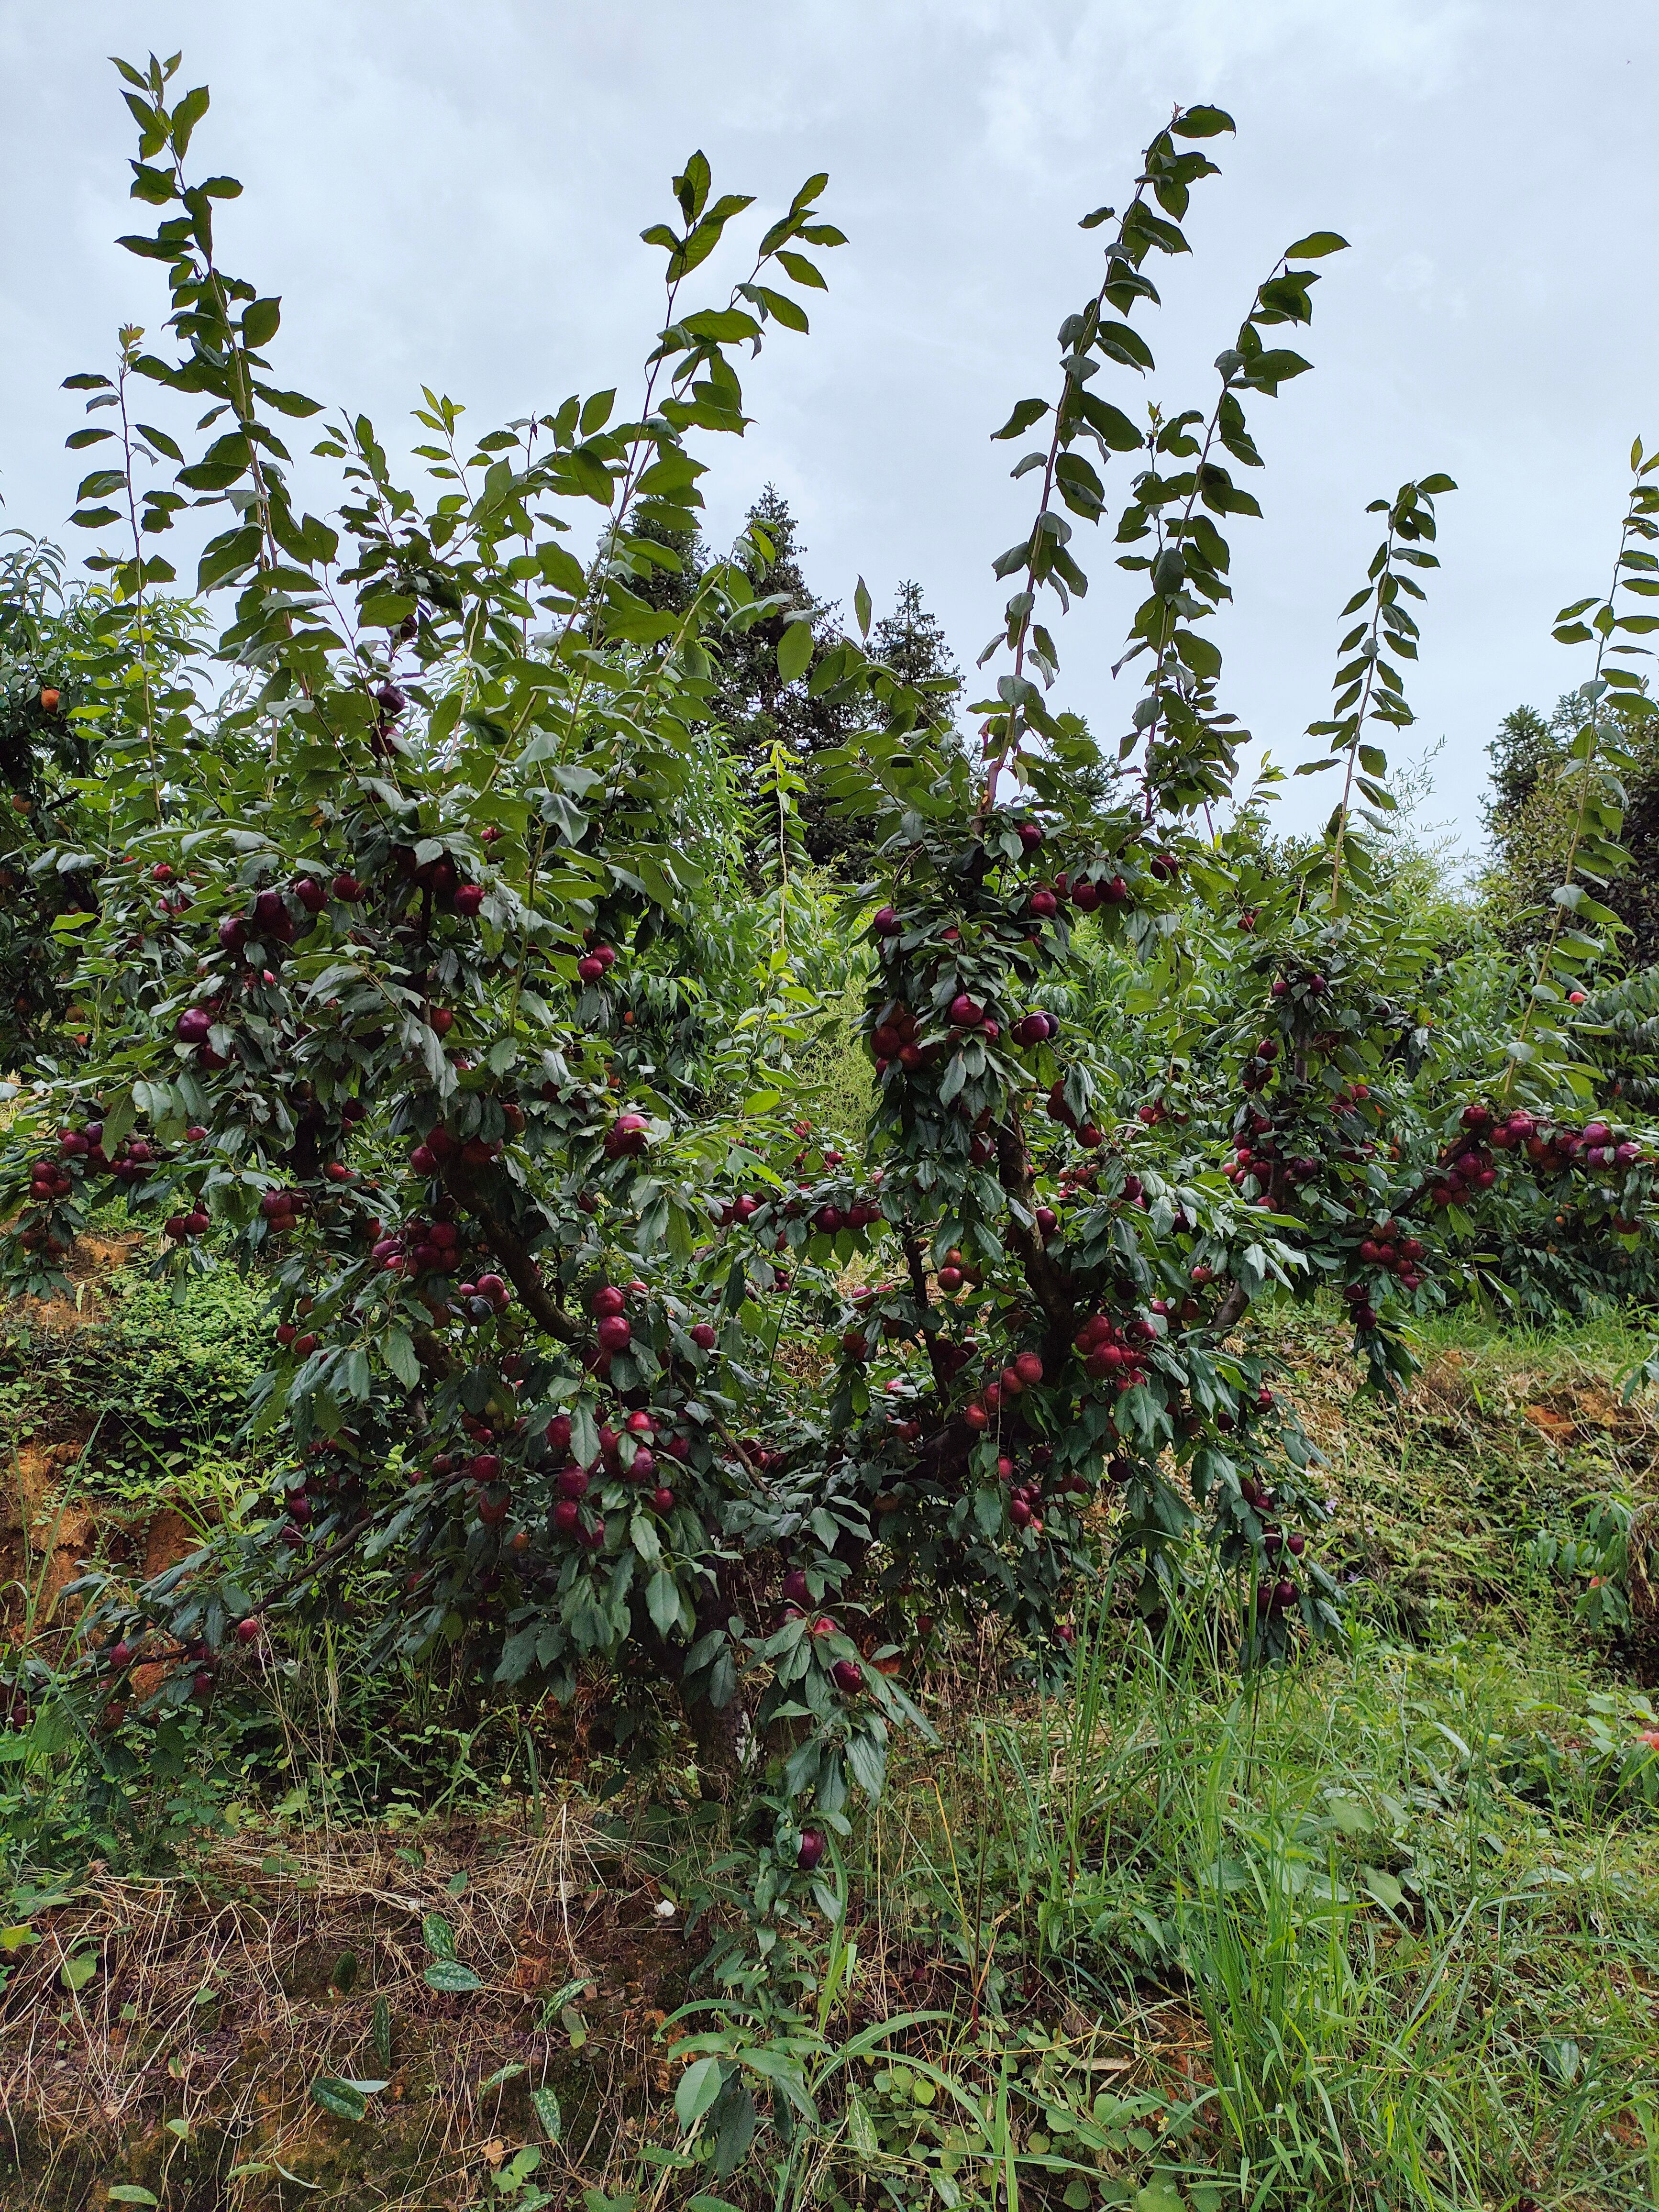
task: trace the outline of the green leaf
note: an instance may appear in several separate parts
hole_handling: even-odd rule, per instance
[[[1333,231],[1321,231],[1311,234],[1288,247],[1285,257],[1285,260],[1300,260],[1322,258],[1339,251],[1347,250],[1349,241]]]
[[[174,106],[171,116],[170,133],[174,149],[181,160],[187,150],[195,125],[208,112],[210,102],[209,88],[203,86],[191,89]]]
[[[184,456],[180,448],[171,436],[152,425],[141,422],[137,426],[138,434],[145,441],[172,459],[182,463]]]
[[[560,2141],[562,2127],[562,2114],[557,2095],[552,2088],[544,2087],[531,2092],[531,2102],[539,2124],[549,2142],[556,2144]]]
[[[416,611],[416,603],[414,598],[400,594],[381,592],[367,594],[358,604],[358,619],[364,627],[397,628],[409,616]]]
[[[1374,1899],[1389,1911],[1398,1911],[1404,1900],[1404,1892],[1394,1876],[1383,1870],[1366,1866],[1361,1872],[1361,1877],[1366,1888]]]
[[[879,2150],[879,2141],[874,2124],[862,2099],[855,2090],[848,2097],[846,2116],[849,2146],[859,2157],[867,2158],[874,2156]]]
[[[661,1546],[655,1525],[648,1515],[635,1511],[629,1519],[629,1539],[633,1549],[647,1566],[656,1567],[660,1559]],[[678,1604],[674,1609],[678,1615]]]
[[[113,2202],[153,2207],[158,2206],[160,2201],[151,2191],[137,2184],[117,2184],[110,2186],[107,2191],[108,2199]]]
[[[1127,452],[1139,449],[1145,441],[1142,433],[1119,408],[1085,391],[1079,395],[1078,406],[1084,417],[1112,451]]]
[[[311,2094],[313,2100],[335,2118],[354,2122],[361,2121],[367,2112],[367,2099],[363,2092],[349,2081],[338,2077],[320,2075],[311,2084]]]
[[[680,1616],[680,1595],[674,1575],[665,1568],[659,1568],[652,1577],[647,1589],[647,1605],[652,1619],[659,1633],[665,1636],[678,1622]]]
[[[885,1745],[872,1731],[860,1730],[848,1737],[846,1748],[848,1765],[854,1782],[872,1803],[881,1796],[884,1777]]]
[[[809,319],[804,310],[787,295],[770,288],[755,285],[751,292],[763,304],[773,318],[787,328],[805,334],[809,329]]]
[[[452,1994],[469,1994],[483,1987],[482,1978],[470,1966],[454,1958],[439,1958],[425,1969],[423,1978],[429,1987],[441,1993]]]
[[[676,2112],[683,2130],[690,2133],[718,2098],[721,2084],[721,2062],[718,2057],[710,2055],[696,2060],[688,2066],[677,2086],[674,2100]]]
[[[423,1938],[431,1954],[437,1960],[453,1960],[456,1956],[453,1930],[447,1920],[439,1914],[429,1914],[424,1917],[422,1923]]]
[[[1170,128],[1177,137],[1204,138],[1236,131],[1234,120],[1226,112],[1212,106],[1199,106],[1185,111],[1176,118]]]
[[[61,1978],[65,1987],[72,1992],[77,1992],[88,1984],[97,1971],[98,1959],[96,1952],[86,1951],[78,1954],[64,1961],[61,1968]]]
[[[872,609],[871,595],[861,574],[856,582],[854,594],[854,610],[861,636],[867,640],[869,635]]]
[[[600,1449],[597,1423],[592,1400],[584,1397],[571,1410],[572,1431],[571,1449],[574,1458],[584,1467],[591,1467],[599,1458]]]
[[[1049,402],[1040,398],[1028,398],[1016,404],[1007,422],[998,431],[991,434],[993,440],[1007,440],[1016,437],[1049,411]]]
[[[810,618],[804,617],[787,623],[777,647],[777,665],[781,680],[787,684],[794,682],[805,672],[811,661],[814,647],[814,638]]]
[[[421,1378],[421,1370],[412,1341],[406,1331],[394,1325],[389,1329],[385,1349],[386,1365],[409,1389],[417,1388]]]

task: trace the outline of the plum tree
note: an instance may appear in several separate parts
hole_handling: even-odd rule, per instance
[[[1413,654],[1437,501],[1428,476],[1377,504],[1387,533],[1348,618],[1331,719],[1314,726],[1343,785],[1324,840],[1275,884],[1214,812],[1233,799],[1243,733],[1222,707],[1212,617],[1230,596],[1225,524],[1256,514],[1247,407],[1309,366],[1279,340],[1304,323],[1333,233],[1299,240],[1257,287],[1205,407],[1135,420],[1097,387],[1152,368],[1158,259],[1231,124],[1220,110],[1182,109],[1147,149],[1097,283],[1060,327],[1058,397],[1021,400],[998,437],[1048,434],[1015,464],[1040,488],[1030,531],[995,562],[1013,588],[988,661],[976,760],[940,731],[938,700],[872,650],[868,596],[828,650],[787,594],[768,596],[759,548],[663,594],[702,510],[696,439],[741,432],[735,359],[782,329],[842,235],[820,214],[821,176],[763,233],[747,275],[696,305],[699,273],[749,206],[693,155],[673,181],[662,325],[622,420],[607,388],[471,440],[455,402],[424,392],[417,418],[434,490],[409,489],[362,416],[323,427],[344,489],[331,519],[295,508],[291,425],[322,410],[270,379],[281,308],[218,259],[216,216],[238,188],[185,170],[205,90],[172,98],[173,64],[119,64],[141,129],[133,192],[157,228],[124,241],[166,270],[173,352],[125,331],[115,375],[70,379],[92,411],[73,443],[114,441],[75,520],[131,542],[96,556],[123,678],[76,709],[101,751],[101,830],[80,856],[43,844],[41,872],[94,879],[70,946],[78,1027],[36,1052],[3,1176],[8,1280],[41,1294],[112,1190],[165,1231],[160,1267],[213,1264],[204,1240],[261,1271],[271,1291],[272,1356],[254,1408],[283,1468],[268,1509],[149,1584],[91,1577],[82,1594],[88,1694],[126,1699],[130,1671],[171,1662],[155,1703],[209,1696],[262,1626],[303,1625],[366,1573],[390,1574],[376,1647],[419,1661],[459,1644],[501,1692],[570,1695],[583,1670],[608,1669],[622,1706],[672,1685],[713,1784],[756,1792],[755,1912],[764,1921],[830,1899],[850,1786],[879,1789],[888,1728],[921,1722],[897,1671],[922,1619],[1005,1619],[1038,1667],[1064,1665],[1069,1611],[1104,1547],[1149,1613],[1165,1607],[1197,1558],[1218,1559],[1247,1666],[1333,1625],[1335,1589],[1318,1554],[1324,1510],[1291,1389],[1236,1328],[1253,1298],[1346,1291],[1356,1346],[1379,1384],[1401,1376],[1448,1238],[1515,1180],[1573,1182],[1612,1236],[1635,1239],[1646,1218],[1652,1149],[1645,1130],[1572,1124],[1573,1027],[1562,982],[1597,957],[1606,914],[1583,887],[1616,860],[1618,734],[1648,710],[1620,655],[1626,565],[1587,627],[1598,644],[1575,744],[1580,872],[1560,896],[1518,1033],[1476,1088],[1422,1110],[1402,1010],[1431,954],[1387,911],[1369,817],[1389,805],[1380,732],[1410,720],[1397,663]],[[793,1062],[810,993],[783,931],[696,1066],[665,1048],[647,985],[694,974],[702,915],[699,763],[720,692],[722,641],[777,623],[781,681],[801,678],[854,734],[819,761],[821,803],[861,826],[875,878],[850,896],[874,1079],[868,1128],[819,1129]],[[1049,703],[1053,605],[1085,589],[1075,526],[1108,518],[1108,463],[1132,472],[1115,526],[1120,566],[1144,581],[1125,662],[1142,676],[1115,757]],[[1167,1060],[1127,1114],[1109,1110],[1100,1051],[1055,1012],[1085,940],[1168,978]],[[200,556],[197,590],[230,599],[213,691],[178,680],[171,569],[148,545],[193,505],[226,511]],[[1226,1018],[1184,982],[1206,933],[1231,931],[1243,972]],[[1638,453],[1621,564],[1659,531],[1655,465]],[[192,459],[132,395],[174,395],[210,441]],[[817,1345],[822,1385],[779,1387],[786,1335]]]

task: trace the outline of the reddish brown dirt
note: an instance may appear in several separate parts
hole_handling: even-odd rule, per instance
[[[31,1622],[37,1631],[54,1622],[59,1593],[99,1552],[149,1577],[159,1573],[189,1550],[196,1539],[180,1515],[165,1509],[150,1516],[125,1515],[64,1499],[92,1432],[92,1423],[62,1405],[45,1404],[27,1431],[0,1437],[0,1634],[11,1642],[21,1638]],[[111,1275],[129,1261],[143,1239],[131,1236],[81,1238],[69,1257],[70,1297],[27,1304],[26,1325],[31,1331],[59,1336],[97,1325],[108,1316],[104,1288]]]

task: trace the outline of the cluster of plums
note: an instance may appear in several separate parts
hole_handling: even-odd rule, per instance
[[[1052,1460],[1051,1448],[1039,1445],[1031,1449],[1032,1470],[1022,1476],[1014,1458],[1005,1452],[997,1462],[997,1478],[1009,1487],[1009,1516],[1016,1528],[1028,1529],[1035,1538],[1044,1533],[1042,1509],[1045,1498],[1040,1469]],[[1061,1495],[1089,1496],[1091,1486],[1081,1474],[1071,1472],[1061,1480],[1058,1489]]]
[[[1305,1538],[1300,1531],[1285,1532],[1267,1517],[1274,1510],[1274,1495],[1248,1476],[1240,1481],[1241,1496],[1263,1520],[1263,1548],[1272,1568],[1286,1556],[1300,1559],[1305,1549]],[[1298,1595],[1295,1582],[1281,1573],[1276,1580],[1265,1581],[1259,1590],[1259,1603],[1270,1613],[1283,1613],[1295,1606]]]
[[[365,1474],[355,1458],[356,1439],[343,1435],[316,1441],[307,1449],[313,1463],[306,1469],[299,1484],[283,1495],[287,1518],[279,1532],[279,1540],[290,1548],[301,1546],[313,1522],[331,1512],[354,1519],[366,1509]],[[297,1339],[293,1348],[298,1352],[303,1344],[314,1348],[315,1337]]]
[[[1063,1078],[1053,1083],[1047,1096],[1045,1109],[1048,1118],[1067,1128],[1086,1149],[1095,1150],[1105,1142],[1103,1133],[1094,1121],[1081,1121],[1066,1102]]]
[[[943,1040],[921,1045],[921,1021],[904,1001],[895,1000],[884,1009],[872,1028],[869,1041],[878,1079],[884,1078],[894,1065],[908,1073],[936,1063],[945,1048]],[[1002,1024],[968,992],[962,990],[949,1001],[945,1012],[951,1028],[961,1038],[975,1033],[993,1043],[1002,1036]],[[1057,1038],[1060,1027],[1057,1016],[1036,1008],[1016,1019],[1008,1029],[1009,1042],[1024,1049]]]
[[[1492,1151],[1514,1151],[1547,1173],[1561,1173],[1576,1167],[1595,1172],[1630,1167],[1643,1158],[1638,1145],[1628,1139],[1621,1139],[1606,1121],[1594,1118],[1581,1127],[1541,1120],[1523,1109],[1501,1114],[1476,1103],[1465,1109],[1462,1118],[1466,1136],[1447,1149],[1430,1195],[1437,1204],[1453,1203],[1465,1190],[1490,1188],[1496,1177],[1490,1157]]]
[[[469,918],[477,915],[485,896],[483,886],[462,880],[459,869],[453,857],[445,852],[423,863],[419,861],[415,848],[405,844],[393,847],[391,858],[398,874],[430,893],[434,900]]]
[[[1035,1388],[1043,1381],[1044,1367],[1040,1353],[1028,1349],[1020,1352],[976,1393],[963,1408],[963,1419],[969,1429],[982,1432],[989,1429],[1002,1410],[1005,1401],[1017,1400],[1029,1388]]]
[[[503,1141],[477,1137],[460,1139],[441,1124],[435,1125],[410,1149],[410,1164],[416,1173],[429,1177],[441,1173],[445,1163],[455,1159],[469,1169],[484,1169],[500,1157]],[[510,1130],[518,1134],[525,1126],[522,1109],[510,1103],[502,1109]]]
[[[810,1589],[805,1571],[793,1568],[785,1573],[781,1585],[782,1607],[779,1617],[781,1625],[805,1617],[804,1607],[811,1602]],[[845,1656],[834,1662],[828,1671],[837,1688],[848,1696],[856,1694],[863,1686],[863,1670],[858,1661]],[[818,1639],[842,1634],[840,1624],[831,1616],[823,1613],[813,1620],[809,1633]]]
[[[595,984],[602,981],[616,963],[617,957],[615,948],[606,943],[594,943],[578,960],[576,972],[580,981],[584,986]]]
[[[1119,1392],[1126,1391],[1141,1379],[1146,1347],[1155,1340],[1158,1333],[1152,1322],[1139,1316],[1121,1322],[1099,1311],[1086,1317],[1075,1333],[1072,1341],[1091,1380],[1111,1382]]]

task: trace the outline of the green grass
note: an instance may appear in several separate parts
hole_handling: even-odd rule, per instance
[[[1360,1401],[1328,1316],[1310,1310],[1265,1320],[1327,1459],[1336,1508],[1323,1548],[1346,1580],[1350,1624],[1340,1644],[1244,1688],[1174,1622],[1156,1638],[1108,1583],[1082,1611],[1073,1682],[1047,1700],[1018,1688],[989,1647],[957,1647],[915,1684],[941,1741],[896,1745],[887,1792],[848,1844],[848,1916],[823,1936],[811,2011],[825,2034],[811,2064],[822,2124],[784,2132],[770,2118],[727,2173],[699,2137],[686,2164],[648,2038],[593,2066],[592,2124],[509,2190],[477,2164],[416,2175],[387,2140],[387,2203],[549,2202],[586,2212],[667,2212],[698,2194],[748,2212],[983,2212],[1133,2205],[1137,2212],[1633,2212],[1659,2199],[1659,1762],[1644,1743],[1659,1657],[1641,1559],[1655,1510],[1659,1419],[1615,1389],[1648,1340],[1612,1321],[1524,1334],[1460,1317],[1425,1329],[1425,1375],[1403,1406]],[[187,1895],[193,1833],[240,1822],[324,1850],[331,1830],[398,1814],[400,1838],[484,1814],[511,1829],[524,1776],[565,1771],[569,1719],[478,1708],[468,1686],[364,1677],[347,1620],[285,1656],[258,1704],[215,1708],[155,1771],[131,1773],[133,1833],[161,1834]],[[252,1293],[228,1279],[175,1308],[152,1290],[118,1297],[110,1322],[66,1344],[13,1340],[9,1407],[74,1431],[106,1405],[193,1467],[210,1450],[234,1458],[232,1404],[258,1326]],[[683,1897],[718,1840],[667,1771],[605,1805],[622,1893],[652,1873]],[[9,1856],[56,1868],[77,1838],[106,1836],[97,1807],[75,1804],[72,1753],[9,1738]],[[283,2162],[318,2177],[317,2205],[359,2202],[362,2142],[349,2186],[300,2142]],[[92,1451],[71,1486],[139,1495],[144,1477]],[[580,1919],[559,1971],[581,1972],[586,1939]],[[598,1835],[574,1788],[565,1809]]]
[[[1593,1678],[1556,1649],[1475,1643],[1425,1654],[1360,1632],[1348,1651],[1264,1682],[1255,1698],[1145,1643],[1109,1620],[1087,1632],[1076,1688],[1063,1698],[963,1729],[949,1757],[902,1775],[870,1827],[860,1884],[885,1955],[924,1961],[928,1994],[954,2017],[939,2063],[958,2063],[975,2006],[1035,2025],[1073,2051],[1128,2058],[1134,2083],[1164,2090],[1181,2140],[1115,2178],[1124,2193],[1158,2180],[1194,2197],[1255,2206],[1461,2207],[1540,2201],[1634,2208],[1659,2191],[1659,1832],[1651,1808],[1652,1754],[1632,1740],[1652,1719],[1628,1696],[1597,1713]],[[1028,2195],[1051,2202],[1034,2172]]]

